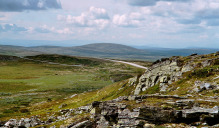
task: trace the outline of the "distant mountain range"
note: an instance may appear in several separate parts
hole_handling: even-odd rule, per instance
[[[205,48],[199,49],[195,48],[187,49],[176,49],[156,48],[151,48],[139,49],[132,47],[124,45],[119,44],[107,43],[93,43],[95,44],[91,44],[79,46],[70,47],[50,46],[44,46],[28,47],[16,46],[4,45],[0,45],[0,54],[10,55],[21,56],[25,56],[43,54],[58,54],[65,55],[82,56],[102,58],[126,59],[145,60],[154,61],[161,58],[172,56],[186,56],[194,53],[203,54],[213,53],[219,50],[219,49],[203,49]]]

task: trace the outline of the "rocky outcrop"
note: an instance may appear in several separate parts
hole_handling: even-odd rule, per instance
[[[219,106],[211,107],[201,107],[195,104],[199,101],[192,99],[186,99],[186,97],[182,97],[175,95],[165,95],[153,94],[151,95],[143,95],[123,96],[113,100],[109,101],[104,101],[100,102],[96,101],[91,104],[87,106],[82,106],[76,109],[65,109],[58,111],[60,112],[59,116],[50,116],[47,121],[41,121],[37,116],[33,117],[19,120],[15,119],[11,119],[4,124],[4,127],[37,127],[40,125],[51,125],[53,122],[62,121],[69,119],[75,115],[83,114],[90,114],[90,116],[71,123],[71,124],[66,126],[62,126],[62,128],[106,128],[110,127],[115,128],[140,128],[147,127],[152,128],[156,125],[163,124],[173,124],[174,128],[178,126],[177,124],[184,123],[184,125],[179,127],[186,127],[189,125],[193,125],[194,123],[203,124],[214,126],[219,123]],[[147,99],[157,99],[168,100],[161,103],[164,105],[155,105],[145,104],[147,101]],[[134,101],[139,101],[140,99],[141,103],[131,104],[129,103],[134,103]],[[166,104],[170,106],[168,108]],[[55,126],[50,127],[55,128]],[[139,104],[136,106],[134,105]]]
[[[35,116],[30,118],[25,118],[25,119],[23,118],[19,120],[13,119],[11,119],[3,125],[6,127],[11,127],[9,128],[18,127],[26,127],[24,128],[34,127],[45,123],[39,119],[39,118]]]
[[[134,86],[136,83],[138,79],[137,80],[137,76],[133,78],[130,78],[128,83],[130,86]]]
[[[95,119],[98,128],[115,127],[113,128],[128,127],[136,128],[139,127],[143,127],[149,123],[155,124],[172,123],[184,123],[191,124],[195,122],[205,123],[209,125],[214,125],[218,123],[219,123],[219,107],[217,106],[216,106],[212,108],[208,108],[198,107],[194,106],[195,102],[194,100],[190,99],[181,99],[183,100],[178,100],[174,102],[175,105],[180,106],[190,106],[190,107],[179,109],[163,107],[153,106],[143,106],[136,108],[132,108],[128,107],[125,103],[121,103],[110,101],[98,102],[94,102],[96,103],[92,105],[93,109],[91,112],[93,114],[93,118]]]
[[[214,106],[216,107],[210,108],[194,107],[190,109],[186,109],[181,111],[182,113],[182,118],[187,122],[191,123],[197,121],[204,122],[208,124],[209,125],[213,125],[219,123],[219,108],[218,106]]]
[[[40,125],[48,125],[55,122],[59,121],[63,121],[73,117],[73,115],[76,115],[84,113],[88,113],[90,109],[90,106],[82,106],[76,109],[63,109],[59,111],[59,116],[48,116],[48,119],[45,121],[40,120],[40,118],[36,116],[34,116],[30,118],[22,118],[18,120],[19,119],[11,119],[5,123],[4,124],[1,128],[9,127],[12,128],[18,128],[18,127],[22,128],[36,127]],[[92,128],[90,127],[94,124],[92,122],[87,120],[88,121],[85,121],[74,123],[68,126],[68,128]]]
[[[112,101],[107,101],[105,102],[99,102],[94,104],[92,111],[91,109],[91,113],[95,119],[97,123],[97,127],[100,128],[115,127],[134,127],[141,126],[141,120],[137,119],[139,116],[139,109],[134,109],[131,111],[128,109],[126,104],[114,102]]]
[[[137,85],[134,92],[134,95],[137,95],[141,93],[139,92],[145,91],[149,88],[154,86],[157,85],[158,85],[161,92],[167,91],[168,88],[170,84],[182,78],[182,74],[186,72],[191,71],[196,67],[204,67],[209,66],[215,64],[218,59],[219,58],[210,59],[202,61],[204,62],[198,63],[194,63],[192,58],[197,56],[190,56],[191,61],[185,61],[185,62],[176,57],[170,59],[166,58],[156,62],[140,77]],[[129,82],[132,83],[134,82]]]
[[[193,90],[193,91],[198,93],[203,91],[204,90],[209,90],[218,89],[219,86],[215,84],[216,85],[202,81],[195,81],[194,85],[195,87]]]
[[[183,72],[182,73],[182,68],[183,68],[183,71],[187,71],[191,69],[191,65],[190,67],[188,64],[185,66],[184,67],[180,67],[180,62],[176,60],[169,60],[169,59],[162,62],[157,63],[155,64],[150,68],[140,77],[138,85],[136,87],[134,94],[137,95],[142,91],[144,91],[153,86],[157,84],[161,85],[160,86],[161,91],[166,91],[166,89],[168,86],[168,84],[170,84],[175,81],[176,81],[181,77]]]

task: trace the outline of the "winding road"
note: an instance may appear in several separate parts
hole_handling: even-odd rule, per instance
[[[144,69],[148,69],[148,68],[134,63],[124,61],[114,60],[109,59],[105,59],[103,60],[108,60],[109,61],[121,63],[130,65],[135,67]]]

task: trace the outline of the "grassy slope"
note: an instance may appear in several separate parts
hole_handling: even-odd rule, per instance
[[[59,65],[50,65],[46,63],[35,62],[31,61],[23,60],[22,59],[9,61],[0,61],[0,93],[1,97],[0,102],[0,116],[4,118],[11,117],[18,115],[30,115],[30,113],[20,113],[21,110],[27,108],[33,111],[33,113],[37,113],[35,107],[44,106],[42,110],[47,110],[49,106],[54,104],[60,105],[59,101],[63,103],[62,99],[76,93],[79,93],[90,90],[94,90],[102,88],[113,83],[110,78],[114,76],[118,76],[118,74],[128,74],[132,77],[142,71],[138,69],[125,65],[117,63],[108,62],[100,60],[87,58],[78,58],[66,56],[50,55],[40,55],[42,56],[30,57],[32,58],[58,62],[61,63],[74,64],[74,62],[86,65],[82,67],[67,67]],[[82,103],[76,102],[80,105],[91,102],[94,100],[98,100],[102,97],[95,95],[95,92],[88,92],[88,97],[82,96]],[[33,110],[31,106],[37,103]],[[46,104],[37,104],[42,101]],[[74,103],[71,105],[77,107],[78,105],[73,105]],[[108,93],[105,95],[101,95],[106,97]],[[125,78],[119,78],[122,79],[127,79]]]
[[[18,118],[25,117],[30,117],[34,115],[39,115],[37,116],[45,117],[49,115],[58,114],[57,112],[62,109],[71,109],[86,105],[93,102],[94,101],[101,101],[110,100],[120,96],[124,96],[132,94],[133,93],[131,93],[135,86],[129,87],[127,83],[129,81],[125,80],[120,82],[119,82],[103,88],[99,90],[89,92],[81,93],[76,96],[72,98],[55,100],[56,101],[50,101],[34,104],[30,107],[25,107],[31,112],[26,113],[22,113],[18,112],[11,114],[10,113],[6,116],[8,117],[3,117],[0,119],[4,120],[9,119],[12,117],[18,116]],[[68,105],[64,108],[61,108],[60,110],[59,106],[64,103]]]

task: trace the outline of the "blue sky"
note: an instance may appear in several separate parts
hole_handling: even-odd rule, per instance
[[[71,46],[79,45],[89,43],[100,43],[104,42],[131,45],[174,48],[197,47],[219,48],[219,0],[79,0],[0,0],[0,44],[11,45],[23,45],[27,46],[38,45],[48,45]]]

